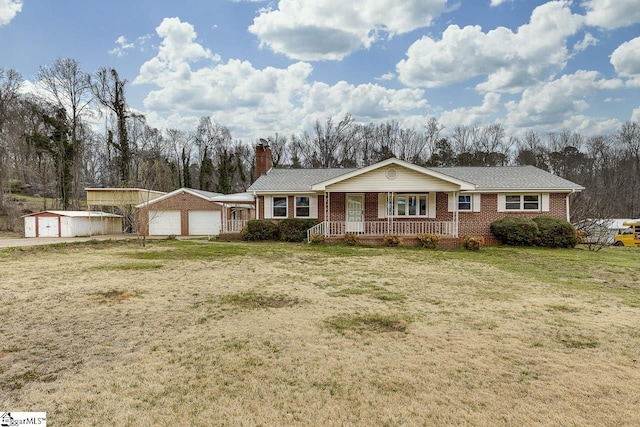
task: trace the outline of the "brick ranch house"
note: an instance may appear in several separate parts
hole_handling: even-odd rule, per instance
[[[490,224],[494,221],[509,216],[532,218],[545,215],[569,220],[570,195],[582,191],[584,187],[532,166],[502,167],[422,167],[394,158],[361,168],[305,169],[272,168],[270,146],[260,143],[256,148],[256,172],[259,178],[246,190],[255,197],[256,219],[311,218],[320,222],[307,233],[319,233],[330,239],[339,239],[347,233],[354,233],[365,239],[390,234],[414,237],[418,234],[437,234],[452,245],[457,243],[459,236],[483,237],[490,242],[496,242],[490,232]]]

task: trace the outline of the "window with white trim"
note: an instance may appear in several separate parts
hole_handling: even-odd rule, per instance
[[[274,218],[287,218],[287,197],[281,197],[273,196],[273,206],[272,210]]]
[[[470,195],[459,195],[458,198],[458,210],[461,211],[471,211],[472,209],[472,196]]]
[[[426,217],[428,214],[428,194],[400,194],[395,196],[394,203],[392,207],[393,211],[388,210],[388,213],[395,214],[396,217],[413,216],[419,216]]]
[[[537,193],[532,195],[506,195],[505,200],[505,210],[510,211],[540,210],[540,197]]]
[[[310,196],[301,196],[299,197],[295,197],[295,217],[310,217]]]

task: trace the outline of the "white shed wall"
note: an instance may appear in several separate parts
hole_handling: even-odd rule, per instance
[[[25,237],[36,237],[36,217],[26,217],[24,218],[25,222],[24,227],[25,233]]]

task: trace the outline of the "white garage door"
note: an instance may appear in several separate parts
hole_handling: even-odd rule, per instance
[[[38,237],[59,237],[59,221],[58,217],[38,217]]]
[[[149,210],[149,235],[181,235],[181,212],[178,210]]]
[[[217,235],[220,233],[221,225],[221,211],[195,211],[189,211],[189,235],[208,235],[206,236]]]

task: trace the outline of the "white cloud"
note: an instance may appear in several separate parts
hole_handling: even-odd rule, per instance
[[[137,44],[140,51],[142,52],[146,51],[147,47],[147,45],[152,38],[154,36],[151,34],[145,34],[147,35],[139,36],[137,39]]]
[[[587,11],[586,16],[586,20],[587,24],[608,29],[614,29],[640,23],[640,8],[637,0],[585,0],[583,5]]]
[[[0,26],[8,24],[22,9],[22,0],[0,0]]]
[[[453,128],[460,125],[470,126],[477,125],[482,125],[490,122],[492,117],[497,113],[500,108],[500,102],[501,96],[496,93],[487,93],[484,97],[482,105],[466,108],[458,108],[442,113],[438,122],[448,128]]]
[[[497,6],[498,6],[509,1],[515,1],[513,0],[491,0],[490,6],[494,7]]]
[[[395,73],[389,72],[390,73],[386,73],[380,76],[375,78],[376,80],[383,81],[390,81],[394,79],[395,77]]]
[[[614,67],[619,76],[628,78],[626,84],[631,87],[640,87],[640,55],[637,53],[640,52],[640,37],[637,37],[622,44],[611,54],[610,61]]]
[[[632,114],[630,120],[634,122],[640,122],[640,107],[633,109]]]
[[[259,38],[261,45],[294,59],[303,60],[338,60],[359,49],[368,48],[377,40],[386,36],[390,37],[417,29],[429,26],[434,19],[447,10],[447,0],[408,0],[401,2],[394,0],[360,0],[356,7],[352,2],[341,0],[280,0],[277,9],[263,9],[248,29]]]
[[[127,50],[132,49],[136,46],[132,43],[128,42],[124,36],[120,36],[116,41],[117,46],[113,49],[109,50],[108,53],[116,56],[121,57],[125,55]]]
[[[580,52],[586,50],[589,46],[593,46],[597,45],[598,41],[592,34],[587,32],[582,40],[578,42],[574,45],[574,50]]]
[[[616,79],[612,80],[602,79],[599,72],[579,70],[572,75],[564,75],[558,79],[550,82],[526,89],[523,93],[519,102],[511,101],[505,104],[507,111],[506,123],[509,128],[520,129],[536,128],[540,129],[557,130],[568,126],[567,123],[573,123],[576,130],[580,125],[584,129],[585,124],[583,123],[586,118],[581,114],[590,107],[586,99],[599,90],[616,89],[622,87],[622,82]],[[580,120],[580,124],[575,123]]]
[[[162,39],[157,56],[143,64],[134,84],[143,83],[157,83],[165,79],[173,80],[178,77],[188,80],[190,73],[189,64],[198,60],[208,59],[216,63],[220,60],[219,56],[212,54],[210,50],[196,42],[197,35],[192,25],[186,22],[181,22],[179,18],[165,18],[155,31]]]
[[[200,116],[213,114],[217,120],[231,129],[235,137],[241,138],[246,137],[253,138],[275,132],[299,132],[319,118],[343,115],[350,112],[359,121],[399,119],[417,110],[425,110],[427,106],[423,91],[419,89],[391,90],[375,84],[352,85],[345,82],[339,82],[331,86],[324,83],[308,81],[313,69],[309,63],[297,62],[285,68],[269,67],[257,70],[250,62],[231,58],[225,64],[218,61],[201,63],[199,67],[191,68],[195,60],[203,58],[216,59],[214,55],[194,41],[192,27],[188,23],[172,22],[168,30],[164,24],[159,27],[158,35],[163,39],[157,56],[143,64],[133,84],[155,84],[159,89],[150,91],[144,101],[147,117],[151,125],[164,127],[193,124]],[[176,37],[175,32],[188,36]],[[195,53],[180,54],[187,51]]]
[[[487,80],[477,86],[478,90],[485,92],[518,92],[533,84],[547,79],[556,72],[564,68],[569,57],[566,45],[567,38],[575,34],[582,25],[583,17],[571,13],[569,1],[550,1],[538,7],[533,11],[529,23],[521,26],[515,33],[508,28],[499,27],[486,33],[478,26],[468,26],[461,28],[456,25],[450,25],[444,32],[440,41],[426,36],[412,44],[407,51],[407,59],[401,61],[396,65],[400,81],[411,86],[437,87],[464,81],[478,76],[487,75]]]

